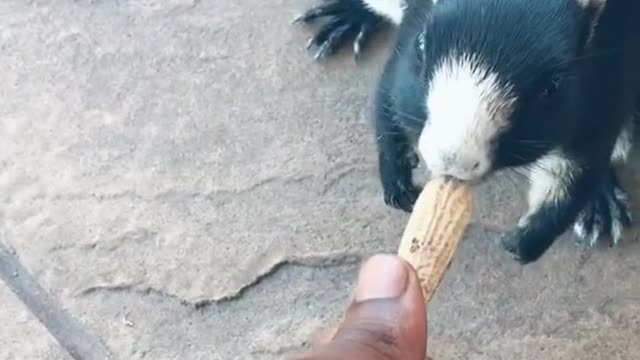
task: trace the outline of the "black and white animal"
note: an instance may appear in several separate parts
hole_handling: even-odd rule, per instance
[[[640,42],[634,38],[640,33],[636,0],[559,0],[327,0],[298,17],[297,21],[310,22],[325,17],[329,21],[310,39],[309,46],[317,46],[316,58],[328,57],[353,38],[354,53],[359,54],[382,25],[395,25],[397,31],[392,50],[377,87],[374,112],[380,176],[386,204],[410,212],[420,190],[412,181],[413,170],[421,157],[432,175],[447,175],[478,184],[499,171],[510,170],[526,176],[530,183],[527,212],[502,243],[515,259],[524,264],[539,259],[560,235],[572,225],[579,241],[591,247],[603,236],[609,236],[612,245],[617,243],[631,222],[627,194],[618,181],[613,165],[624,164],[631,150],[635,111],[639,92],[637,52]]]

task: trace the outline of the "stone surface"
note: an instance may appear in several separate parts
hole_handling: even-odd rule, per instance
[[[310,1],[277,0],[273,1],[148,0],[63,2],[7,0],[0,4],[0,148],[0,232],[22,261],[50,293],[121,359],[276,359],[307,346],[311,336],[337,319],[348,296],[360,260],[373,253],[394,252],[408,216],[383,206],[377,176],[367,101],[383,59],[383,50],[371,51],[371,59],[355,66],[348,52],[326,65],[316,64],[303,49],[309,30],[289,24]],[[627,241],[617,249],[598,248],[584,253],[566,236],[539,262],[523,269],[506,257],[497,243],[501,231],[509,228],[524,208],[523,188],[505,175],[478,190],[473,227],[430,310],[432,352],[439,359],[631,359],[638,351],[640,287],[633,280],[640,269],[638,242]],[[11,313],[0,313],[4,323]]]
[[[71,360],[54,339],[34,316],[29,311],[10,290],[4,283],[0,282],[0,320],[3,324],[0,327],[0,360]]]

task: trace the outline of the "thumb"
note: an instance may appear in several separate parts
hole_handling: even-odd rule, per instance
[[[335,360],[339,359],[368,360],[424,360],[426,352],[427,327],[424,300],[416,273],[410,265],[398,257],[386,255],[377,255],[368,260],[360,270],[354,301],[348,309],[340,326],[328,342],[317,347],[300,360]]]

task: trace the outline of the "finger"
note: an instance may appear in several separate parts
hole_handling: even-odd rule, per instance
[[[425,303],[419,280],[413,268],[406,262],[395,256],[375,256],[362,269],[356,291],[356,301],[347,312],[342,328],[364,329],[370,337],[377,336],[379,341],[369,340],[379,348],[379,353],[399,353],[397,359],[410,360],[423,360],[426,352],[427,331]],[[341,333],[337,333],[335,338],[339,337]]]
[[[329,343],[317,347],[300,359],[331,360],[335,359],[370,360],[423,360],[426,352],[426,318],[423,297],[416,274],[407,263],[393,256],[375,256],[366,263],[361,270],[355,294],[355,300],[346,312],[345,317],[337,331]]]
[[[396,259],[391,259],[391,266],[384,266],[389,262],[388,258],[373,257],[367,264],[361,268],[357,285],[350,295],[349,302],[351,307],[356,303],[371,299],[393,297],[398,297],[402,295],[406,289],[408,278],[407,269],[402,266],[394,266],[398,264]],[[348,310],[339,321],[337,325],[329,329],[325,330],[315,343],[318,346],[327,344],[332,340],[344,322],[346,317],[350,314]],[[379,279],[389,279],[385,282],[380,282]]]

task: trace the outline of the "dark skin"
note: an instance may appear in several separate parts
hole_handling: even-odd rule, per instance
[[[424,300],[416,273],[410,265],[398,257],[389,255],[376,255],[367,261],[360,270],[352,302],[338,327],[327,334],[312,350],[291,359],[292,360],[336,360],[340,359],[361,360],[424,360],[427,346],[427,326]]]

